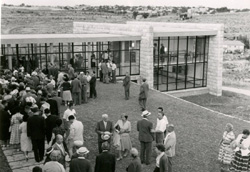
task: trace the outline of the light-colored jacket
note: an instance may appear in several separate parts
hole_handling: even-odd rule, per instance
[[[164,144],[166,149],[166,154],[168,157],[172,157],[175,156],[175,152],[176,140],[176,135],[174,131],[172,132],[167,134],[164,140]]]

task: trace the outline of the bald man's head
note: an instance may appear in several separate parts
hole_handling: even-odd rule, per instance
[[[56,140],[57,144],[62,144],[63,142],[63,136],[59,134],[57,135],[56,136]]]

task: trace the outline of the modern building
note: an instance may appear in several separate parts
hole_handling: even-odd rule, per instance
[[[222,92],[222,70],[223,48],[223,40],[224,26],[220,24],[174,23],[156,22],[142,22],[132,21],[125,24],[102,23],[74,22],[73,27],[73,34],[65,35],[2,35],[2,50],[3,60],[7,59],[6,64],[10,69],[14,66],[13,64],[30,61],[31,67],[49,68],[49,63],[56,64],[62,70],[66,70],[68,63],[73,62],[75,66],[78,70],[95,70],[98,74],[98,64],[103,57],[105,53],[117,63],[117,76],[124,76],[127,71],[135,80],[139,76],[146,78],[151,88],[161,91],[167,91],[183,93],[191,90],[194,94],[205,93],[209,93],[215,95],[220,96]]]

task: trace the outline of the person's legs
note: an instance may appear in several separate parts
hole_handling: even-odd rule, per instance
[[[38,140],[39,144],[38,142],[39,156],[39,160],[42,161],[44,157],[44,153],[45,147],[44,139],[40,139]]]
[[[103,79],[103,74],[101,70],[99,71],[100,75],[100,80],[102,83]]]
[[[40,162],[39,153],[38,147],[37,140],[32,139],[32,145],[34,153],[34,155],[36,162]]]
[[[109,77],[108,73],[104,75],[106,76],[105,79],[106,77],[106,81],[104,82],[109,83]]]
[[[77,103],[79,106],[81,103],[81,92],[78,92],[78,96]]]
[[[168,172],[172,172],[172,157],[168,157]]]
[[[145,147],[146,151],[146,163],[147,165],[150,164],[150,161],[152,149],[152,142],[147,142],[146,145],[146,149]]]
[[[73,97],[73,102],[75,106],[77,102],[76,103],[77,99],[77,96],[75,92],[74,91],[72,95]]]
[[[102,151],[102,147],[101,149],[102,142],[98,142],[98,149],[100,154]]]
[[[145,164],[145,142],[140,142],[141,144],[141,148],[140,155],[142,165],[144,162]]]
[[[146,100],[148,99],[143,99],[142,104],[144,109],[146,109]]]
[[[93,96],[93,89],[91,85],[90,90],[90,98],[94,97]]]
[[[94,98],[98,97],[97,96],[96,88],[94,86],[93,90]]]

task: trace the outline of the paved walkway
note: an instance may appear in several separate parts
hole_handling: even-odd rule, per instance
[[[250,90],[241,89],[230,87],[223,86],[222,88],[224,91],[228,91],[236,93],[241,94],[248,96],[250,96]]]
[[[33,167],[38,166],[43,167],[43,161],[39,163],[36,162],[34,158],[34,154],[33,151],[29,153],[29,159],[27,162],[24,155],[22,151],[18,151],[18,152],[10,146],[11,147],[3,148],[2,147],[3,152],[5,155],[10,167],[11,168],[13,172],[32,172]],[[45,144],[45,151],[47,147],[48,149],[48,145],[46,144]],[[69,171],[69,168],[67,168],[66,171]],[[68,164],[67,165],[68,167]]]

